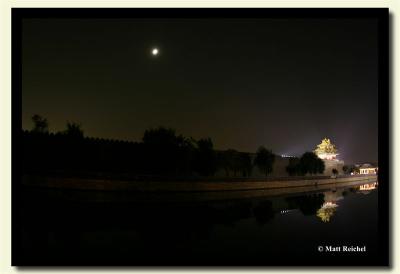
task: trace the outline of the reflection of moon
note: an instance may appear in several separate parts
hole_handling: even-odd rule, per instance
[[[158,55],[159,51],[157,48],[153,48],[152,51],[152,55],[154,56]]]

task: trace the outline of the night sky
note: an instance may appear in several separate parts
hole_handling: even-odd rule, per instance
[[[51,133],[64,130],[67,120],[82,123],[86,136],[140,141],[146,129],[162,125],[176,129],[177,133],[196,138],[211,137],[216,149],[234,149],[253,153],[262,144],[277,154],[299,155],[314,148],[325,137],[330,138],[339,150],[339,158],[347,163],[378,162],[378,78],[377,21],[370,19],[98,19],[87,19],[24,19],[22,47],[22,124],[24,129],[32,128],[31,116],[36,113],[48,118]],[[151,56],[152,47],[159,47],[159,56]]]

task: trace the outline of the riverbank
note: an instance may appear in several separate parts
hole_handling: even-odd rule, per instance
[[[75,202],[96,203],[129,203],[133,202],[140,203],[191,203],[189,204],[205,202],[216,201],[238,200],[259,198],[274,197],[285,195],[297,195],[307,193],[320,193],[321,191],[338,190],[349,187],[359,187],[377,182],[371,178],[370,180],[366,180],[331,184],[326,184],[309,186],[287,187],[252,190],[221,191],[181,192],[162,192],[114,191],[92,191],[72,189],[54,188],[47,188],[27,187],[23,193],[24,200],[28,200],[34,198],[43,201],[51,200],[61,202]]]
[[[25,186],[64,189],[88,190],[111,191],[129,191],[152,192],[179,192],[230,191],[255,190],[300,187],[312,187],[332,184],[356,182],[363,182],[368,183],[377,180],[377,175],[344,176],[336,178],[316,177],[306,177],[291,179],[277,178],[265,180],[266,179],[243,179],[231,182],[219,181],[190,181],[192,182],[179,181],[175,182],[171,181],[131,181],[119,180],[99,179],[77,178],[69,178],[53,177],[33,175],[22,175],[22,185]]]

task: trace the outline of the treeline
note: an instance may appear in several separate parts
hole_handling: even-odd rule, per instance
[[[300,157],[302,158],[290,158],[289,163],[289,164],[286,168],[287,173],[291,176],[295,175],[302,176],[306,175],[307,174],[314,174],[323,173],[325,169],[325,165],[323,161],[314,153],[310,152],[306,152]],[[337,175],[337,170],[336,173]]]
[[[80,124],[68,122],[65,130],[55,133],[49,133],[47,119],[35,114],[32,119],[34,125],[31,131],[23,131],[23,170],[28,171],[99,172],[111,172],[144,175],[191,176],[214,176],[218,170],[223,170],[227,176],[251,176],[252,170],[255,165],[266,175],[271,174],[275,156],[270,150],[260,147],[254,160],[250,153],[239,152],[234,150],[216,151],[210,137],[197,140],[176,134],[175,130],[162,127],[145,131],[141,142],[127,142],[86,137]]]
[[[227,177],[238,176],[247,177],[251,176],[254,168],[258,168],[266,177],[272,173],[275,160],[275,156],[272,151],[261,146],[255,154],[241,152],[231,149],[224,151],[215,150],[212,140],[208,138],[196,139],[177,134],[173,129],[161,127],[145,131],[141,142],[133,142],[110,140],[86,137],[80,124],[68,122],[65,130],[55,133],[49,133],[47,120],[36,114],[32,119],[34,126],[31,131],[22,131],[23,145],[23,172],[40,172],[57,171],[69,173],[74,172],[96,172],[138,175],[181,176],[214,176],[218,171],[222,171]],[[307,173],[314,174],[323,172],[323,162],[312,153],[305,153],[302,158],[292,160],[287,168],[290,175],[303,175]],[[318,168],[313,167],[318,164]]]

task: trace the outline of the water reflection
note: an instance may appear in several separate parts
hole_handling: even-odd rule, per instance
[[[268,200],[265,200],[260,203],[253,209],[253,213],[256,220],[259,225],[264,225],[274,218],[275,214],[275,213],[272,202]]]
[[[301,195],[302,196],[287,197],[286,200],[288,205],[288,209],[298,209],[306,216],[311,215],[315,215],[317,211],[320,207],[324,201],[324,194],[322,193],[317,193],[319,194]]]
[[[21,215],[23,234],[22,248],[26,261],[45,264],[50,260],[59,263],[74,263],[95,264],[101,259],[106,263],[112,261],[118,264],[122,264],[134,256],[139,263],[181,264],[178,258],[185,258],[185,262],[204,263],[196,260],[202,259],[212,263],[214,259],[229,260],[240,253],[241,258],[255,258],[267,254],[273,258],[281,253],[294,252],[302,252],[293,247],[292,250],[277,247],[290,245],[294,241],[299,242],[301,248],[309,248],[314,252],[317,245],[331,237],[343,238],[347,233],[356,232],[350,235],[348,239],[356,239],[363,236],[358,231],[365,231],[365,225],[370,226],[375,223],[374,214],[365,215],[366,220],[356,219],[365,216],[357,214],[369,208],[375,210],[375,200],[360,200],[360,197],[369,197],[360,193],[372,195],[377,187],[376,183],[346,187],[334,187],[330,189],[271,196],[253,196],[249,198],[190,202],[185,199],[180,202],[144,202],[146,197],[128,202],[92,202],[50,199],[53,194],[29,191],[24,199]],[[351,216],[343,223],[333,221],[339,216],[346,216]],[[368,238],[376,233],[371,229]],[[352,226],[353,230],[347,230],[343,227]],[[374,237],[367,240],[373,241]]]
[[[324,202],[321,207],[317,212],[317,216],[325,223],[329,222],[334,215],[337,210],[338,206],[338,201],[342,200],[347,194],[347,189],[343,189],[339,190],[339,191],[335,189],[331,191],[324,192]],[[349,188],[350,191],[355,192],[359,192],[364,194],[368,194],[371,191],[377,188],[378,184],[377,181],[373,183],[359,185],[358,187],[353,187]]]
[[[376,189],[378,187],[378,183],[376,181],[375,183],[365,184],[359,186],[359,190],[364,193],[368,193],[372,190]]]
[[[317,216],[324,222],[329,222],[331,218],[334,214],[336,212],[336,208],[339,206],[335,203],[331,202],[325,202],[322,206],[317,212]]]
[[[346,191],[343,189],[339,190],[335,189],[330,191],[324,192],[324,202],[321,207],[317,212],[317,217],[319,217],[324,223],[329,222],[334,215],[336,211],[338,206],[337,202],[343,199],[345,195]]]

